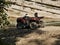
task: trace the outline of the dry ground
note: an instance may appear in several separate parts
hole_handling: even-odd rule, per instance
[[[16,25],[16,19],[17,18],[13,17],[11,18],[10,19],[12,26],[12,29],[11,27],[6,29],[7,30],[0,30],[0,45],[60,45],[60,25],[60,19],[56,19],[48,18],[47,17],[44,19],[43,20],[48,23],[54,23],[55,23],[56,24],[53,25],[58,24],[59,26],[51,26],[52,25],[50,24],[50,26],[47,26],[45,28],[41,28],[33,30],[29,29],[19,29],[19,30],[14,27],[13,27],[15,22]],[[59,23],[56,23],[54,22],[58,21],[57,22],[59,21]]]
[[[16,45],[60,45],[60,27],[51,26],[47,26],[47,27],[40,29],[37,30],[32,33],[29,34],[22,38],[18,38],[20,37],[16,38],[18,41],[16,43]],[[19,39],[20,39],[20,40],[19,41]]]
[[[16,28],[8,28],[7,30],[1,31],[0,29],[0,38],[2,43],[0,43],[2,45],[60,45],[60,27],[58,26],[46,26],[45,28],[41,28],[33,30],[28,29],[30,30],[26,29],[21,29],[17,30]]]

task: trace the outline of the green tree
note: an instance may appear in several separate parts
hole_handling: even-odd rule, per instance
[[[9,24],[8,17],[8,16],[5,11],[7,11],[9,10],[5,8],[8,7],[12,5],[13,3],[13,5],[17,5],[16,2],[12,2],[8,0],[7,1],[5,0],[0,0],[0,27],[2,27]]]
[[[8,18],[7,15],[4,10],[8,11],[7,10],[5,7],[9,5],[9,2],[7,2],[4,0],[0,0],[0,27],[2,27],[9,24]]]

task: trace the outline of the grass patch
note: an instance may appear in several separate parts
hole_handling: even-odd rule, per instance
[[[57,21],[51,21],[53,22],[48,22],[47,21],[46,26],[60,26],[60,21],[58,22],[59,21],[55,22]]]

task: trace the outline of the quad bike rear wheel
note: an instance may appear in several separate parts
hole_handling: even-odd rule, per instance
[[[23,27],[19,26],[19,25],[18,23],[16,27],[18,28],[16,29],[21,29]]]

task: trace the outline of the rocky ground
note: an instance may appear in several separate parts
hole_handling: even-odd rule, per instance
[[[0,40],[1,43],[0,44],[3,45],[60,45],[60,27],[58,26],[46,26],[45,28],[41,28],[33,30],[28,29],[30,30],[26,29],[21,29],[17,30],[16,28],[9,28],[6,30],[1,31],[0,29],[0,38],[1,42]]]

